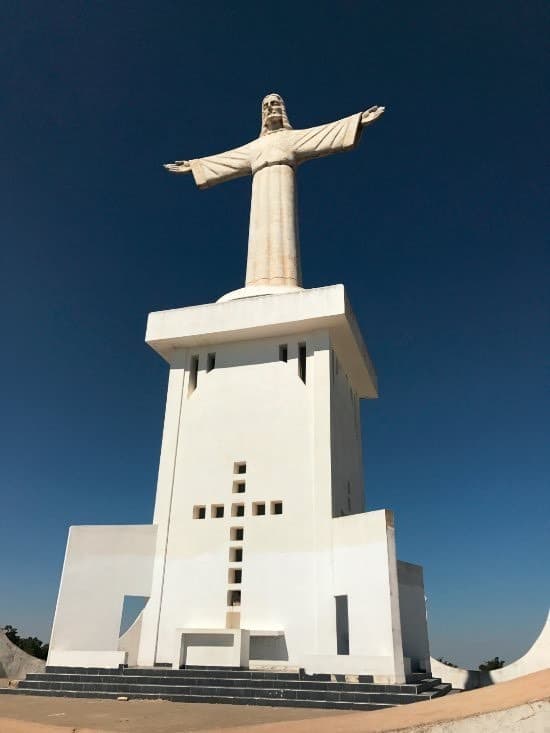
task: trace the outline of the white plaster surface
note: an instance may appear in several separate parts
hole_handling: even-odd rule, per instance
[[[249,631],[242,629],[189,629],[185,628],[175,630],[174,651],[172,667],[177,670],[181,665],[207,666],[247,667],[249,662]]]
[[[121,635],[118,641],[117,649],[126,653],[126,663],[130,666],[136,666],[138,657],[139,647],[143,617],[143,613],[141,611],[137,617],[125,633]]]
[[[254,286],[249,286],[237,289],[226,294],[219,298],[217,302],[223,302],[237,299],[261,296],[262,295],[277,295],[294,292],[297,292],[303,289],[299,286],[264,285],[263,285],[258,285]]]
[[[119,665],[127,663],[127,655],[124,651],[110,650],[95,650],[91,651],[86,649],[78,650],[64,650],[57,648],[53,648],[48,656],[48,666],[86,667],[113,668],[117,668]]]
[[[172,365],[175,359],[186,360],[182,350],[187,348],[214,346],[246,341],[277,337],[282,343],[286,337],[322,330],[329,331],[332,343],[344,370],[349,376],[358,397],[374,398],[378,396],[376,374],[344,289],[344,285],[334,285],[326,287],[295,291],[278,295],[265,295],[252,298],[240,298],[231,301],[149,313],[146,332],[146,343]]]
[[[110,525],[106,526],[82,526],[70,528],[65,559],[52,632],[48,662],[49,666],[116,666],[124,661],[126,652],[117,650],[124,595],[149,596],[151,588],[152,570],[156,529],[153,525]]]

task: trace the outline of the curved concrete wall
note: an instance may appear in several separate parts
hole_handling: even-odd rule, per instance
[[[550,610],[545,624],[539,636],[530,649],[521,658],[499,670],[495,670],[489,673],[493,683],[503,682],[521,676],[544,669],[550,668]]]
[[[453,688],[466,690],[511,680],[531,673],[550,668],[550,610],[545,624],[538,637],[526,654],[514,662],[500,669],[487,672],[452,667],[432,658],[431,663],[432,676],[441,678],[443,682],[452,684]]]
[[[0,677],[6,677],[12,679],[22,679],[29,673],[39,673],[44,671],[45,667],[45,661],[32,656],[23,651],[9,640],[3,630],[0,630]]]

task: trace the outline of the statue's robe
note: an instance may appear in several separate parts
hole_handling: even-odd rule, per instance
[[[199,188],[206,188],[248,174],[253,176],[249,232],[246,286],[271,285],[301,286],[301,274],[299,270],[299,245],[296,200],[295,167],[308,160],[352,149],[360,137],[362,112],[337,121],[304,130],[282,129],[264,134],[245,145],[223,153],[189,161],[195,181]]]

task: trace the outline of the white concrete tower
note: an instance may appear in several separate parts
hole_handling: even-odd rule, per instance
[[[354,146],[362,127],[381,114],[379,107],[312,130],[291,130],[285,111],[280,127],[268,125],[272,107],[266,108],[261,138],[226,154],[168,166],[175,172],[192,171],[199,186],[262,170],[265,207],[253,198],[255,229],[249,243],[248,270],[257,273],[246,286],[215,303],[149,314],[146,342],[169,363],[170,371],[153,525],[130,528],[73,528],[70,535],[52,637],[49,665],[99,666],[113,663],[236,666],[292,666],[311,672],[367,674],[381,681],[402,682],[410,670],[430,670],[422,569],[396,560],[393,514],[387,510],[365,512],[359,400],[378,397],[375,373],[342,285],[307,290],[300,288],[296,221],[280,233],[278,202],[293,196],[294,185],[283,195],[284,181],[293,177],[297,162]],[[125,594],[147,595],[148,601],[137,621],[119,641],[116,631]],[[83,612],[78,595],[84,583],[102,588],[84,611],[86,618],[103,619],[84,636],[70,619]],[[279,96],[269,95],[270,105],[283,104]]]

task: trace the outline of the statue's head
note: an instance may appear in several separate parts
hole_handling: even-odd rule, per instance
[[[284,100],[280,95],[275,93],[272,93],[263,98],[262,105],[262,126],[260,135],[264,135],[282,129],[292,129],[287,116]]]

